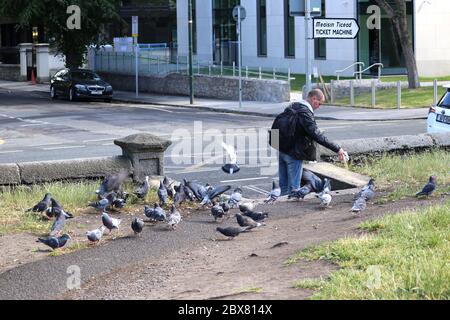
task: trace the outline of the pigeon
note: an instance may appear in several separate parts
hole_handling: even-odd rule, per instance
[[[224,212],[225,213],[226,213],[230,210],[230,206],[229,204],[225,202],[221,202],[220,205],[222,208]]]
[[[204,186],[198,183],[194,182],[188,181],[185,179],[184,178],[184,183],[186,187],[190,189],[195,197],[200,201],[202,201],[205,196],[207,195],[208,191],[208,189],[207,189],[209,185]]]
[[[39,239],[35,242],[41,242],[46,245],[52,248],[53,250],[58,248],[62,248],[67,242],[70,238],[71,237],[67,234],[65,234],[59,237],[52,236],[43,238],[37,238]]]
[[[62,210],[61,210],[57,216],[51,228],[50,235],[50,236],[54,236],[59,234],[62,230],[64,227],[67,217],[66,213]]]
[[[50,193],[46,193],[43,199],[31,208],[25,211],[27,212],[32,211],[41,213],[46,211],[50,205],[51,199],[51,195]]]
[[[101,226],[100,228],[90,231],[86,232],[86,235],[89,241],[94,242],[99,242],[101,239],[106,228],[105,226]]]
[[[253,219],[247,216],[245,216],[239,213],[236,213],[236,217],[238,224],[242,227],[248,227],[248,230],[258,227],[262,225],[262,223],[254,221]]]
[[[163,179],[162,181],[161,179],[160,184],[157,194],[158,192],[159,201],[160,205],[164,205],[167,203],[168,199],[168,195],[167,190],[164,185],[163,183]]]
[[[233,208],[239,204],[239,203],[242,199],[242,189],[240,188],[236,188],[231,195],[228,201],[228,204]]]
[[[434,191],[436,188],[436,180],[437,180],[436,176],[430,176],[428,183],[423,187],[422,191],[418,192],[416,195],[416,197],[426,196],[430,196]]]
[[[368,201],[374,198],[375,194],[374,189],[375,191],[374,179],[370,179],[367,185],[363,187],[355,197],[354,201],[355,200],[362,197],[367,201]]]
[[[120,219],[113,218],[109,216],[106,212],[103,212],[102,215],[102,220],[103,224],[110,232],[114,229],[119,229],[119,228],[121,221]]]
[[[349,210],[354,213],[358,213],[362,211],[366,208],[366,199],[363,197],[358,197],[353,203],[353,207]]]
[[[176,209],[175,205],[172,205],[171,210],[171,212],[167,219],[167,222],[169,226],[172,230],[175,230],[178,223],[182,220],[180,212]]]
[[[50,218],[57,217],[61,214],[64,214],[66,219],[70,219],[74,217],[72,213],[64,211],[62,207],[55,199],[51,198],[51,207],[48,208],[45,212],[46,216]]]
[[[223,218],[225,213],[223,207],[219,204],[217,204],[213,201],[212,203],[213,205],[211,209],[211,213],[214,218],[214,219],[216,222],[218,218],[219,219]]]
[[[186,187],[183,183],[178,186],[174,187],[176,192],[174,196],[174,201],[173,199],[174,204],[178,204],[183,202],[187,200],[193,201],[194,199],[194,195],[190,188]]]
[[[173,186],[174,180],[171,184],[167,176],[164,176],[163,183],[167,191],[169,199],[173,199],[173,198],[175,194],[175,189],[174,191],[172,184]]]
[[[275,181],[272,181],[272,190],[268,193],[268,197],[263,201],[266,203],[274,203],[278,198],[281,194],[281,190],[280,188]]]
[[[201,205],[210,204],[211,204],[211,201],[215,198],[219,196],[230,189],[231,189],[231,186],[229,185],[225,185],[227,186],[210,187],[208,192],[201,202]]]
[[[112,205],[116,208],[120,209],[124,207],[126,203],[129,196],[129,194],[125,192],[123,194],[123,198],[117,198],[113,200]]]
[[[304,199],[304,198],[307,194],[311,193],[313,189],[311,185],[309,184],[310,183],[306,184],[302,187],[300,189],[296,190],[293,191],[289,194],[288,199],[294,198],[299,199]]]
[[[232,174],[236,173],[240,171],[240,167],[236,164],[237,162],[237,153],[234,147],[230,145],[228,145],[223,142],[222,141],[222,146],[226,151],[230,159],[230,162],[222,166],[222,169],[225,173]]]
[[[122,170],[117,174],[109,175],[105,177],[99,188],[96,192],[100,199],[104,198],[105,194],[109,193],[113,191],[117,193],[121,193],[122,189],[122,183],[128,178],[129,174],[127,170]]]
[[[268,218],[268,213],[266,212],[256,212],[248,210],[243,213],[244,216],[247,216],[251,218],[256,221],[262,221],[267,218]]]
[[[325,193],[323,192],[315,196],[321,200],[320,206],[321,205],[323,207],[328,207],[330,204],[332,200],[332,196],[328,193]]]
[[[331,183],[329,179],[328,178],[324,178],[323,184],[323,188],[321,192],[324,193],[330,194],[331,192]]]
[[[304,184],[309,184],[312,188],[313,191],[317,193],[322,191],[324,187],[324,182],[316,175],[312,172],[310,170],[304,169],[302,173],[302,179],[300,180],[304,181]]]
[[[149,206],[144,206],[144,215],[153,220],[158,221],[166,221],[166,214],[164,210],[160,207],[158,203],[154,203],[154,208],[147,207]]]
[[[228,227],[217,227],[216,230],[222,234],[228,237],[229,240],[235,239],[233,238],[237,236],[241,233],[249,229],[249,227],[242,227],[230,226]]]
[[[135,234],[142,232],[144,226],[144,222],[143,220],[138,218],[135,218],[132,220],[131,227]]]
[[[148,193],[150,188],[149,181],[149,176],[145,176],[145,180],[144,181],[139,188],[136,189],[134,193],[139,199],[145,199]]]
[[[107,198],[102,198],[101,200],[94,202],[89,203],[89,206],[102,211],[106,210],[106,208],[110,206],[111,203],[110,202]]]
[[[255,209],[255,204],[252,202],[244,202],[246,203],[239,204],[239,210],[242,212],[251,211]]]

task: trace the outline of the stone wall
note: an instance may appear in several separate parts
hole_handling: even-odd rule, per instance
[[[278,103],[290,100],[290,87],[288,82],[279,80],[270,80],[248,79],[242,78],[243,100],[252,101],[261,101]],[[238,100],[239,79],[235,77],[225,77],[201,75],[194,76],[194,91],[196,97],[213,98],[228,100]],[[189,85],[188,76],[174,73],[164,76],[139,76],[139,91],[152,93],[172,95],[189,95]],[[135,76],[131,75],[98,72],[102,77],[113,86],[114,90],[135,91]]]
[[[20,65],[10,64],[0,64],[0,80],[16,81],[20,81]]]

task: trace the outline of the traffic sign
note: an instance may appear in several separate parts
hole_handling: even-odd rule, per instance
[[[132,37],[134,37],[134,38],[138,37],[138,16],[132,16]]]
[[[246,11],[244,7],[239,5],[238,5],[234,7],[232,13],[233,18],[236,22],[238,19],[238,10],[240,10],[240,19],[241,21],[245,19],[246,17]]]
[[[358,22],[352,18],[314,18],[313,21],[313,38],[318,39],[318,38],[333,39],[355,39],[360,29]]]

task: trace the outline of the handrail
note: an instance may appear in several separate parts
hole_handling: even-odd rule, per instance
[[[337,79],[339,82],[340,73],[342,73],[352,67],[356,65],[362,65],[364,68],[365,64],[364,62],[356,62],[347,67],[341,70],[337,70],[335,71],[337,75]],[[359,69],[361,69],[360,66]],[[356,73],[357,72],[353,73],[356,74]]]
[[[380,81],[381,75],[381,68],[384,68],[384,65],[381,63],[375,63],[365,69],[364,70],[355,72],[354,74],[358,74],[358,72],[360,76],[360,80],[362,76],[362,73],[370,69],[375,66],[376,66],[380,67],[378,69],[378,78]]]

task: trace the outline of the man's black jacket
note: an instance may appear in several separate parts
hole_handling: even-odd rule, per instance
[[[327,148],[335,152],[339,152],[340,146],[334,143],[321,133],[315,121],[313,112],[305,105],[298,103],[294,103],[290,106],[297,114],[297,124],[295,134],[295,143],[292,149],[287,154],[296,159],[314,161],[316,160],[316,148],[314,141]]]

